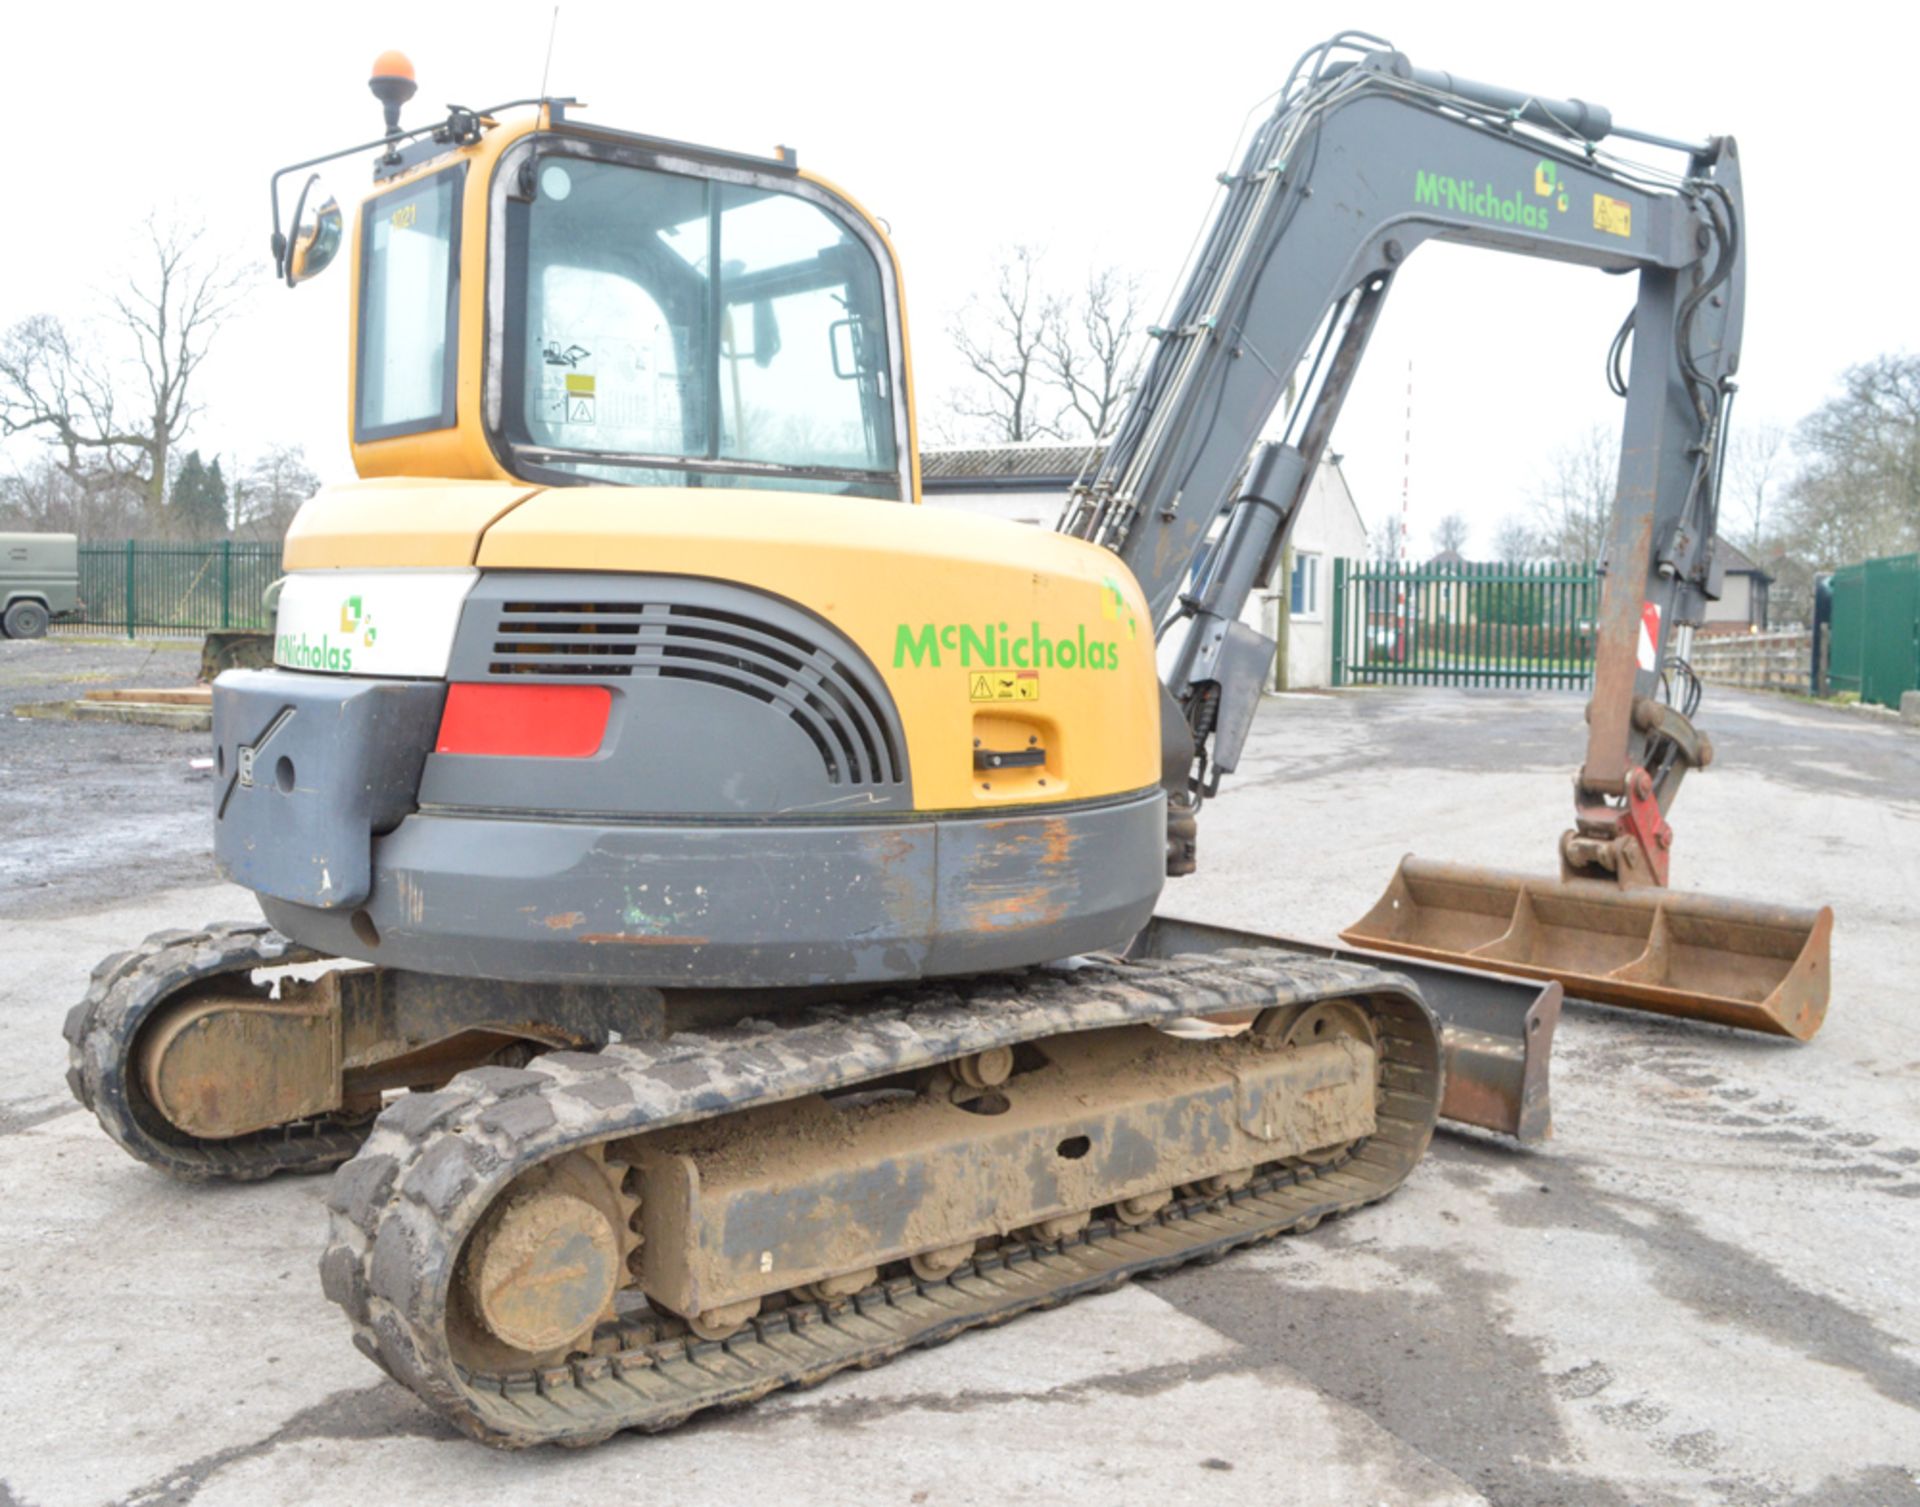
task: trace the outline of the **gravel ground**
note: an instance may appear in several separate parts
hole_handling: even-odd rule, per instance
[[[200,665],[198,641],[80,642],[57,637],[35,641],[0,640],[0,833],[0,889],[12,917],[55,915],[120,895],[205,880],[211,872],[211,773],[191,771],[188,760],[211,752],[207,735],[146,726],[16,718],[15,706],[73,700],[101,688],[160,688],[193,685]]]
[[[1825,1030],[1807,1047],[1593,1007],[1570,1008],[1555,1048],[1555,1138],[1532,1153],[1451,1131],[1394,1199],[1312,1234],[1059,1310],[655,1438],[626,1438],[594,1451],[496,1455],[457,1439],[352,1351],[315,1278],[324,1182],[185,1190],[129,1162],[65,1096],[60,1021],[95,959],[147,931],[252,912],[248,896],[211,876],[200,736],[133,727],[0,720],[0,938],[11,966],[0,986],[0,1314],[14,1362],[0,1377],[0,1507],[446,1500],[478,1503],[1178,1501],[1200,1503],[1920,1503],[1920,1015],[1913,1007],[1920,957],[1920,730],[1789,700],[1711,691],[1704,717],[1720,756],[1679,802],[1675,886],[1836,908],[1833,1005]],[[1402,852],[1546,872],[1580,745],[1580,699],[1566,695],[1413,691],[1271,698],[1238,777],[1202,820],[1201,875],[1169,887],[1165,909],[1226,924],[1328,936],[1371,904]],[[0,709],[103,684],[184,683],[189,654],[57,643],[0,644]]]

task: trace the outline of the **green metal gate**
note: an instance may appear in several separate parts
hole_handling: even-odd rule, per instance
[[[1590,565],[1456,562],[1424,565],[1336,560],[1333,573],[1333,685],[1404,684],[1440,686],[1585,688],[1591,679],[1599,590],[1598,572]]]
[[[1831,579],[1832,611],[1828,642],[1827,678],[1830,691],[1855,693],[1862,700],[1897,709],[1903,691],[1920,689],[1920,553],[1870,560],[1835,571]]]
[[[97,634],[103,631],[196,634],[215,629],[269,629],[273,625],[262,600],[267,587],[281,574],[281,545],[227,540],[198,544],[130,541],[80,544],[78,566],[82,611],[53,625],[56,632]]]

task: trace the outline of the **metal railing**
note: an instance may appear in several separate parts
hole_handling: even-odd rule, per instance
[[[201,544],[160,543],[130,540],[120,543],[84,543],[79,548],[79,593],[83,610],[52,625],[57,633],[98,634],[103,632],[193,635],[219,629],[270,629],[273,621],[264,604],[265,589],[281,574],[281,545],[227,540]]]
[[[1599,576],[1593,565],[1453,562],[1426,565],[1338,560],[1334,561],[1332,684],[1336,685],[1399,684],[1468,687],[1586,688],[1592,675],[1599,596]]]

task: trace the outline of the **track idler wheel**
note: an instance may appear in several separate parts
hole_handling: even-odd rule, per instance
[[[1364,1009],[1350,1000],[1329,1000],[1303,1006],[1279,1007],[1262,1013],[1253,1024],[1253,1033],[1297,1047],[1348,1037],[1373,1050],[1379,1048],[1373,1025]],[[1279,1165],[1302,1171],[1330,1166],[1344,1159],[1357,1143],[1355,1139],[1347,1139],[1294,1156],[1279,1158]],[[1299,1226],[1297,1232],[1304,1232],[1318,1223],[1317,1219]]]
[[[472,1368],[493,1370],[550,1363],[589,1346],[597,1324],[614,1316],[615,1296],[627,1279],[627,1258],[638,1242],[631,1230],[633,1212],[595,1149],[571,1154],[526,1173],[490,1210],[469,1241],[455,1277],[452,1335],[458,1360]]]

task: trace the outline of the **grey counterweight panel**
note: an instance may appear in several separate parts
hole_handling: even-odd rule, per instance
[[[374,889],[354,925],[341,913],[262,896],[263,908],[275,928],[307,945],[385,965],[427,972],[507,979],[743,987],[894,981],[1008,968],[1123,944],[1150,916],[1164,876],[1165,796],[1156,788],[1115,802],[988,816],[824,822],[688,823],[530,820],[421,811],[376,843]]]
[[[446,687],[438,682],[365,679],[277,670],[230,670],[219,677],[213,689],[213,730],[217,756],[215,858],[221,875],[267,896],[319,907],[356,907],[367,897],[372,883],[371,852],[374,835],[391,829],[413,809],[422,766],[439,725]]]
[[[884,681],[859,648],[829,623],[784,599],[733,584],[679,576],[541,572],[486,573],[464,604],[448,677],[455,682],[512,682],[526,677],[606,687],[612,698],[606,737],[598,754],[582,759],[435,754],[426,762],[421,802],[431,808],[547,811],[614,816],[858,815],[913,808],[904,732]]]

